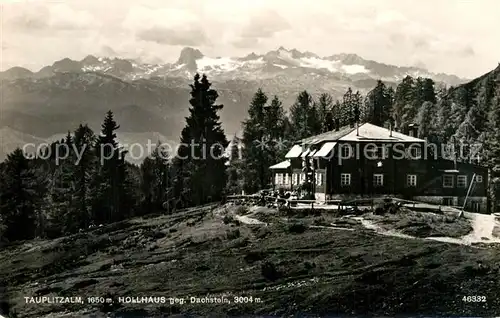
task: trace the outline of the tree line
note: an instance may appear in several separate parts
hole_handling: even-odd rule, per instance
[[[191,86],[189,114],[186,118],[186,124],[179,137],[182,144],[194,143],[205,146],[193,149],[180,148],[177,157],[158,146],[139,166],[125,161],[126,151],[120,147],[115,133],[119,128],[110,110],[106,115],[98,135],[84,123],[64,138],[51,144],[47,156],[30,158],[20,149],[14,150],[0,166],[0,239],[11,241],[29,239],[36,237],[55,237],[77,232],[92,227],[146,214],[170,212],[187,207],[222,200],[225,195],[244,191],[251,193],[269,186],[271,175],[268,167],[282,160],[292,143],[298,140],[358,122],[368,122],[381,126],[389,124],[402,132],[413,122],[420,126],[419,135],[439,143],[482,142],[485,161],[494,171],[500,171],[500,135],[495,133],[500,126],[500,99],[494,76],[481,82],[452,87],[439,87],[430,79],[406,77],[394,88],[380,81],[365,96],[348,88],[340,100],[336,100],[326,92],[315,98],[305,90],[299,93],[294,104],[287,111],[278,96],[268,97],[261,88],[255,93],[248,109],[248,115],[242,124],[243,135],[233,139],[229,148],[231,161],[221,154],[229,143],[223,130],[219,115],[222,105],[217,104],[218,94],[206,77],[197,74]],[[60,163],[55,156],[55,148],[64,143],[70,151]],[[200,152],[217,145],[212,156],[203,156]],[[75,153],[81,154],[76,165]]]

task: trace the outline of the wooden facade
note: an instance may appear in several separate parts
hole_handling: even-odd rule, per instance
[[[275,170],[273,183],[276,188],[291,189],[297,188],[305,179],[303,168],[305,160],[313,161],[316,200],[326,200],[347,199],[355,197],[374,197],[384,195],[396,196],[405,199],[444,205],[462,206],[467,196],[466,210],[487,213],[487,198],[488,170],[482,166],[434,157],[433,148],[424,140],[392,131],[387,129],[369,124],[365,124],[357,128],[345,128],[308,138],[295,145],[287,155],[287,168]]]

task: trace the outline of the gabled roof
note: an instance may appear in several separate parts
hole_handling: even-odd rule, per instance
[[[326,141],[335,141],[355,130],[355,128],[352,128],[348,126],[344,126],[339,129],[339,131],[334,130],[317,135],[313,136],[301,140],[296,144],[310,144],[308,145],[317,144]]]
[[[338,140],[343,141],[368,141],[381,142],[379,141],[388,142],[425,142],[425,140],[419,138],[413,137],[403,134],[399,132],[392,131],[392,135],[390,130],[386,128],[374,125],[369,123],[366,123],[359,126],[359,135],[356,129],[347,134],[343,136]]]
[[[375,142],[379,141],[388,142],[425,142],[425,140],[403,134],[392,130],[392,137],[389,129],[368,123],[365,123],[360,125],[358,129],[347,126],[342,127],[337,131],[331,131],[303,139],[296,144],[315,145],[323,142],[342,141],[362,141]]]

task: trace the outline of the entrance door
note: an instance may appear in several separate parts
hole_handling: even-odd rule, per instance
[[[480,211],[480,204],[481,203],[472,201],[471,204],[471,208],[472,212],[474,212],[479,213]]]
[[[443,205],[448,206],[452,206],[453,204],[453,198],[443,198]]]

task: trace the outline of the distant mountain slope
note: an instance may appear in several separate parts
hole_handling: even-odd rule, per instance
[[[156,146],[158,142],[160,142],[171,149],[175,150],[178,140],[172,140],[157,132],[152,132],[146,131],[141,133],[127,132],[118,132],[117,137],[118,141],[124,148],[130,152],[125,158],[132,163],[140,163]],[[4,125],[0,130],[0,161],[3,161],[7,155],[17,148],[22,148],[26,145],[26,151],[33,153],[43,144],[50,143],[64,139],[66,135],[65,133],[55,134],[46,138],[40,138],[27,134]]]
[[[158,86],[151,82],[140,82],[128,83],[116,77],[90,72],[80,73],[59,73],[53,76],[39,79],[27,78],[8,81],[4,81],[0,89],[3,98],[2,105],[3,112],[0,120],[1,126],[13,124],[13,128],[42,137],[47,137],[53,134],[75,129],[81,123],[87,123],[94,129],[99,129],[106,111],[110,109],[115,112],[123,131],[139,132],[148,131],[156,131],[167,135],[178,131],[180,126],[178,122],[182,116],[182,112],[187,106],[188,89],[171,89],[164,86]]]
[[[117,132],[117,139],[123,149],[129,151],[126,156],[126,160],[132,163],[138,164],[154,150],[158,142],[162,143],[167,150],[171,149],[174,150],[178,142],[177,140],[171,140],[165,136],[157,132],[150,132],[146,131],[141,133],[123,132]],[[67,134],[56,134],[49,137],[44,141],[49,143],[63,139]]]
[[[6,157],[6,155],[10,153],[18,147],[22,148],[24,146],[28,144],[32,144],[38,147],[38,145],[45,142],[45,140],[16,130],[6,126],[0,128],[0,161],[3,161]],[[35,147],[30,147],[30,152]]]

